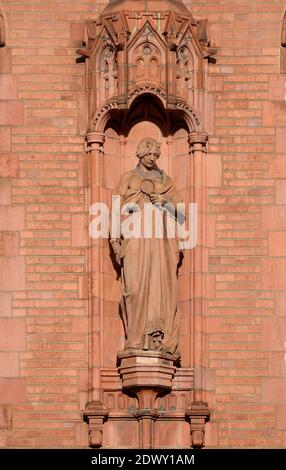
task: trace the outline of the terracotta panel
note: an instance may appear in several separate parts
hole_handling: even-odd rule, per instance
[[[0,378],[0,403],[6,404],[21,403],[25,402],[27,397],[26,394],[26,387],[24,379],[16,378]]]
[[[1,327],[0,332],[0,349],[3,351],[20,351],[26,349],[26,323],[24,319],[20,319],[0,318],[0,323]]]
[[[25,260],[21,257],[7,257],[0,259],[0,288],[4,290],[11,291],[16,290],[14,291],[25,289]]]

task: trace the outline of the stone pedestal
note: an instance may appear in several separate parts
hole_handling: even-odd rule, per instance
[[[126,393],[137,397],[138,403],[138,408],[135,413],[135,415],[139,422],[139,440],[140,448],[154,448],[154,423],[161,414],[155,407],[155,400],[159,397],[171,391],[173,379],[176,371],[175,363],[177,359],[175,356],[154,351],[124,351],[118,354],[118,361],[119,365],[118,369],[122,382],[122,390]]]

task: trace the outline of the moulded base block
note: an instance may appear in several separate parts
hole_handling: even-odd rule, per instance
[[[137,392],[138,390],[147,388],[159,391],[171,391],[173,379],[176,371],[174,364],[177,360],[176,356],[154,351],[147,351],[133,350],[131,351],[124,351],[118,354],[118,361],[119,365],[118,369],[122,382],[122,386],[123,390]]]

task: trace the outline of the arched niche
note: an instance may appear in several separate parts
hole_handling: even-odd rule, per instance
[[[181,412],[177,409],[172,416],[171,426],[176,435],[185,437],[177,440],[178,447],[188,447],[188,427],[186,418],[190,423],[196,447],[204,446],[204,425],[209,416],[206,401],[204,372],[207,359],[205,352],[204,329],[206,308],[206,268],[207,252],[205,232],[206,222],[206,163],[208,132],[212,131],[212,103],[209,99],[207,84],[208,65],[216,51],[210,46],[206,20],[195,20],[181,2],[169,1],[163,16],[156,7],[162,2],[146,2],[145,11],[138,14],[138,4],[125,0],[105,9],[99,20],[92,20],[87,23],[84,47],[78,51],[87,61],[86,75],[87,79],[88,127],[86,138],[87,164],[89,177],[88,200],[105,202],[110,205],[112,195],[122,174],[136,165],[135,151],[140,138],[151,135],[161,140],[162,154],[160,165],[173,179],[184,202],[197,202],[199,210],[198,219],[198,242],[194,250],[185,253],[185,258],[179,272],[180,349],[182,356],[181,369],[177,371],[172,384],[172,396],[176,397],[186,386],[186,400]],[[89,343],[89,401],[86,407],[85,418],[89,423],[90,445],[94,447],[130,445],[129,436],[139,436],[134,417],[130,421],[130,407],[127,400],[123,400],[125,409],[121,408],[116,400],[109,406],[110,400],[105,394],[111,392],[121,396],[125,381],[120,379],[120,364],[115,364],[117,354],[124,345],[123,328],[118,309],[121,287],[120,277],[116,276],[107,238],[91,244],[89,269],[92,288],[89,307],[90,332]],[[110,67],[106,62],[99,66],[102,51],[109,51],[106,46],[115,51],[113,69],[117,87],[110,89]],[[155,428],[155,438],[148,445],[159,447],[167,443],[160,438],[168,432],[169,421],[159,420]],[[106,434],[103,438],[103,424],[106,420]],[[139,444],[145,446],[142,431]],[[193,403],[195,411],[189,411]],[[138,415],[140,430],[142,422]],[[161,407],[159,402],[154,409]]]
[[[111,206],[111,199],[122,174],[134,168],[137,164],[136,149],[140,140],[145,137],[153,137],[161,143],[161,155],[158,164],[173,180],[182,199],[187,205],[192,201],[192,182],[188,138],[190,131],[181,111],[176,111],[167,112],[158,98],[147,94],[138,97],[133,103],[128,112],[117,110],[111,111],[105,127],[101,159],[102,172],[99,193],[104,202]],[[124,333],[118,307],[121,294],[121,281],[107,240],[101,242],[102,262],[99,286],[101,291],[99,295],[104,297],[101,301],[102,316],[103,320],[101,335],[102,335],[102,367],[114,367],[117,352],[124,347]],[[179,347],[182,358],[182,367],[191,367],[191,354],[192,334],[190,310],[191,298],[191,255],[190,250],[185,250],[183,263],[179,270],[179,305],[180,327]]]

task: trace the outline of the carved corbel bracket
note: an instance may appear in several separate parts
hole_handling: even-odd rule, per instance
[[[88,423],[89,431],[89,446],[93,448],[99,448],[102,446],[103,436],[103,424],[107,421],[109,412],[106,410],[101,402],[89,402],[86,406],[83,416],[84,421]]]
[[[175,52],[177,51],[179,43],[179,40],[178,39],[171,36],[168,39],[168,49],[169,47],[170,51]]]
[[[127,44],[131,33],[130,32],[128,29],[127,22],[126,25],[125,29],[124,29],[121,24],[121,29],[117,31],[115,43],[117,50],[120,51],[124,50]]]
[[[190,409],[186,411],[185,415],[186,419],[190,424],[191,430],[191,446],[194,448],[200,448],[204,447],[205,443],[205,425],[210,419],[210,412],[208,406],[206,402],[193,402]]]
[[[91,54],[91,51],[85,47],[83,47],[81,48],[76,50],[76,53],[79,55],[83,56],[84,59],[89,58],[90,58]]]
[[[217,54],[217,49],[213,47],[205,47],[203,50],[203,57],[206,59],[208,59],[208,62],[211,63],[215,64],[216,62],[216,58],[214,57],[213,56]]]
[[[139,442],[140,448],[154,448],[154,423],[161,414],[155,407],[156,398],[160,395],[170,392],[172,388],[172,384],[176,370],[174,364],[177,358],[170,354],[161,353],[160,351],[146,351],[134,350],[130,351],[126,350],[118,353],[118,358],[119,366],[118,370],[121,378],[123,391],[137,397],[139,407],[134,414],[139,423]]]

